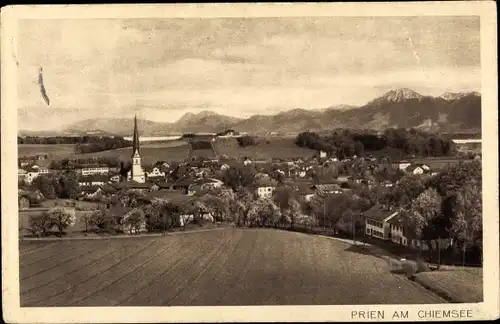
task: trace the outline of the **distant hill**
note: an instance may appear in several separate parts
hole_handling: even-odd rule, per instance
[[[149,136],[184,133],[219,132],[228,129],[259,135],[275,132],[283,134],[293,134],[303,131],[322,131],[338,127],[351,128],[366,128],[380,130],[390,127],[417,128],[430,131],[455,132],[476,132],[481,130],[481,96],[478,92],[462,93],[445,93],[439,97],[425,96],[406,88],[392,90],[360,107],[356,107],[344,105],[315,110],[295,109],[273,115],[255,115],[245,119],[240,119],[222,115],[208,111],[203,111],[197,114],[188,113],[174,123],[161,123],[144,120],[139,120],[139,127],[142,135]],[[92,132],[107,134],[130,135],[132,131],[132,119],[116,118],[118,119],[88,119],[74,124],[62,131],[66,135],[72,134],[80,135]]]

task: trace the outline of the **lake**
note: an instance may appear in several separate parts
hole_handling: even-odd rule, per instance
[[[140,143],[141,142],[147,142],[164,141],[168,141],[180,139],[183,136],[179,135],[174,135],[170,136],[139,136]],[[128,136],[123,138],[126,140],[127,140],[131,141],[133,138],[132,136]]]

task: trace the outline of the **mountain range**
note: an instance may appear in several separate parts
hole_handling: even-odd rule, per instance
[[[447,92],[437,97],[425,96],[406,88],[392,90],[360,107],[344,105],[312,110],[300,109],[293,109],[273,115],[256,115],[243,119],[221,115],[210,111],[203,111],[197,114],[188,113],[174,123],[162,123],[146,120],[139,120],[139,128],[142,136],[155,136],[184,133],[219,132],[229,129],[252,134],[265,134],[271,132],[287,134],[297,133],[303,131],[322,131],[335,128],[359,128],[381,130],[391,127],[416,128],[429,131],[453,132],[468,131],[478,132],[481,128],[481,96],[478,92],[456,93]],[[118,135],[126,136],[132,133],[133,120],[124,118],[110,119],[96,119],[83,120],[66,128],[58,135],[81,135],[85,134]]]

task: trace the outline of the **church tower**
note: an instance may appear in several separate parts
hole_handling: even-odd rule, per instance
[[[135,116],[134,121],[133,145],[132,156],[132,161],[131,170],[129,171],[128,180],[135,181],[139,183],[145,183],[145,174],[143,169],[141,165],[140,146],[138,129],[137,122],[137,116]]]

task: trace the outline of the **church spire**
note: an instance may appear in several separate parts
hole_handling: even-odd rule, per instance
[[[139,140],[139,136],[137,122],[137,115],[135,115],[134,120],[134,124],[133,143],[133,148],[132,157],[136,152],[140,154],[139,149],[140,151]]]

